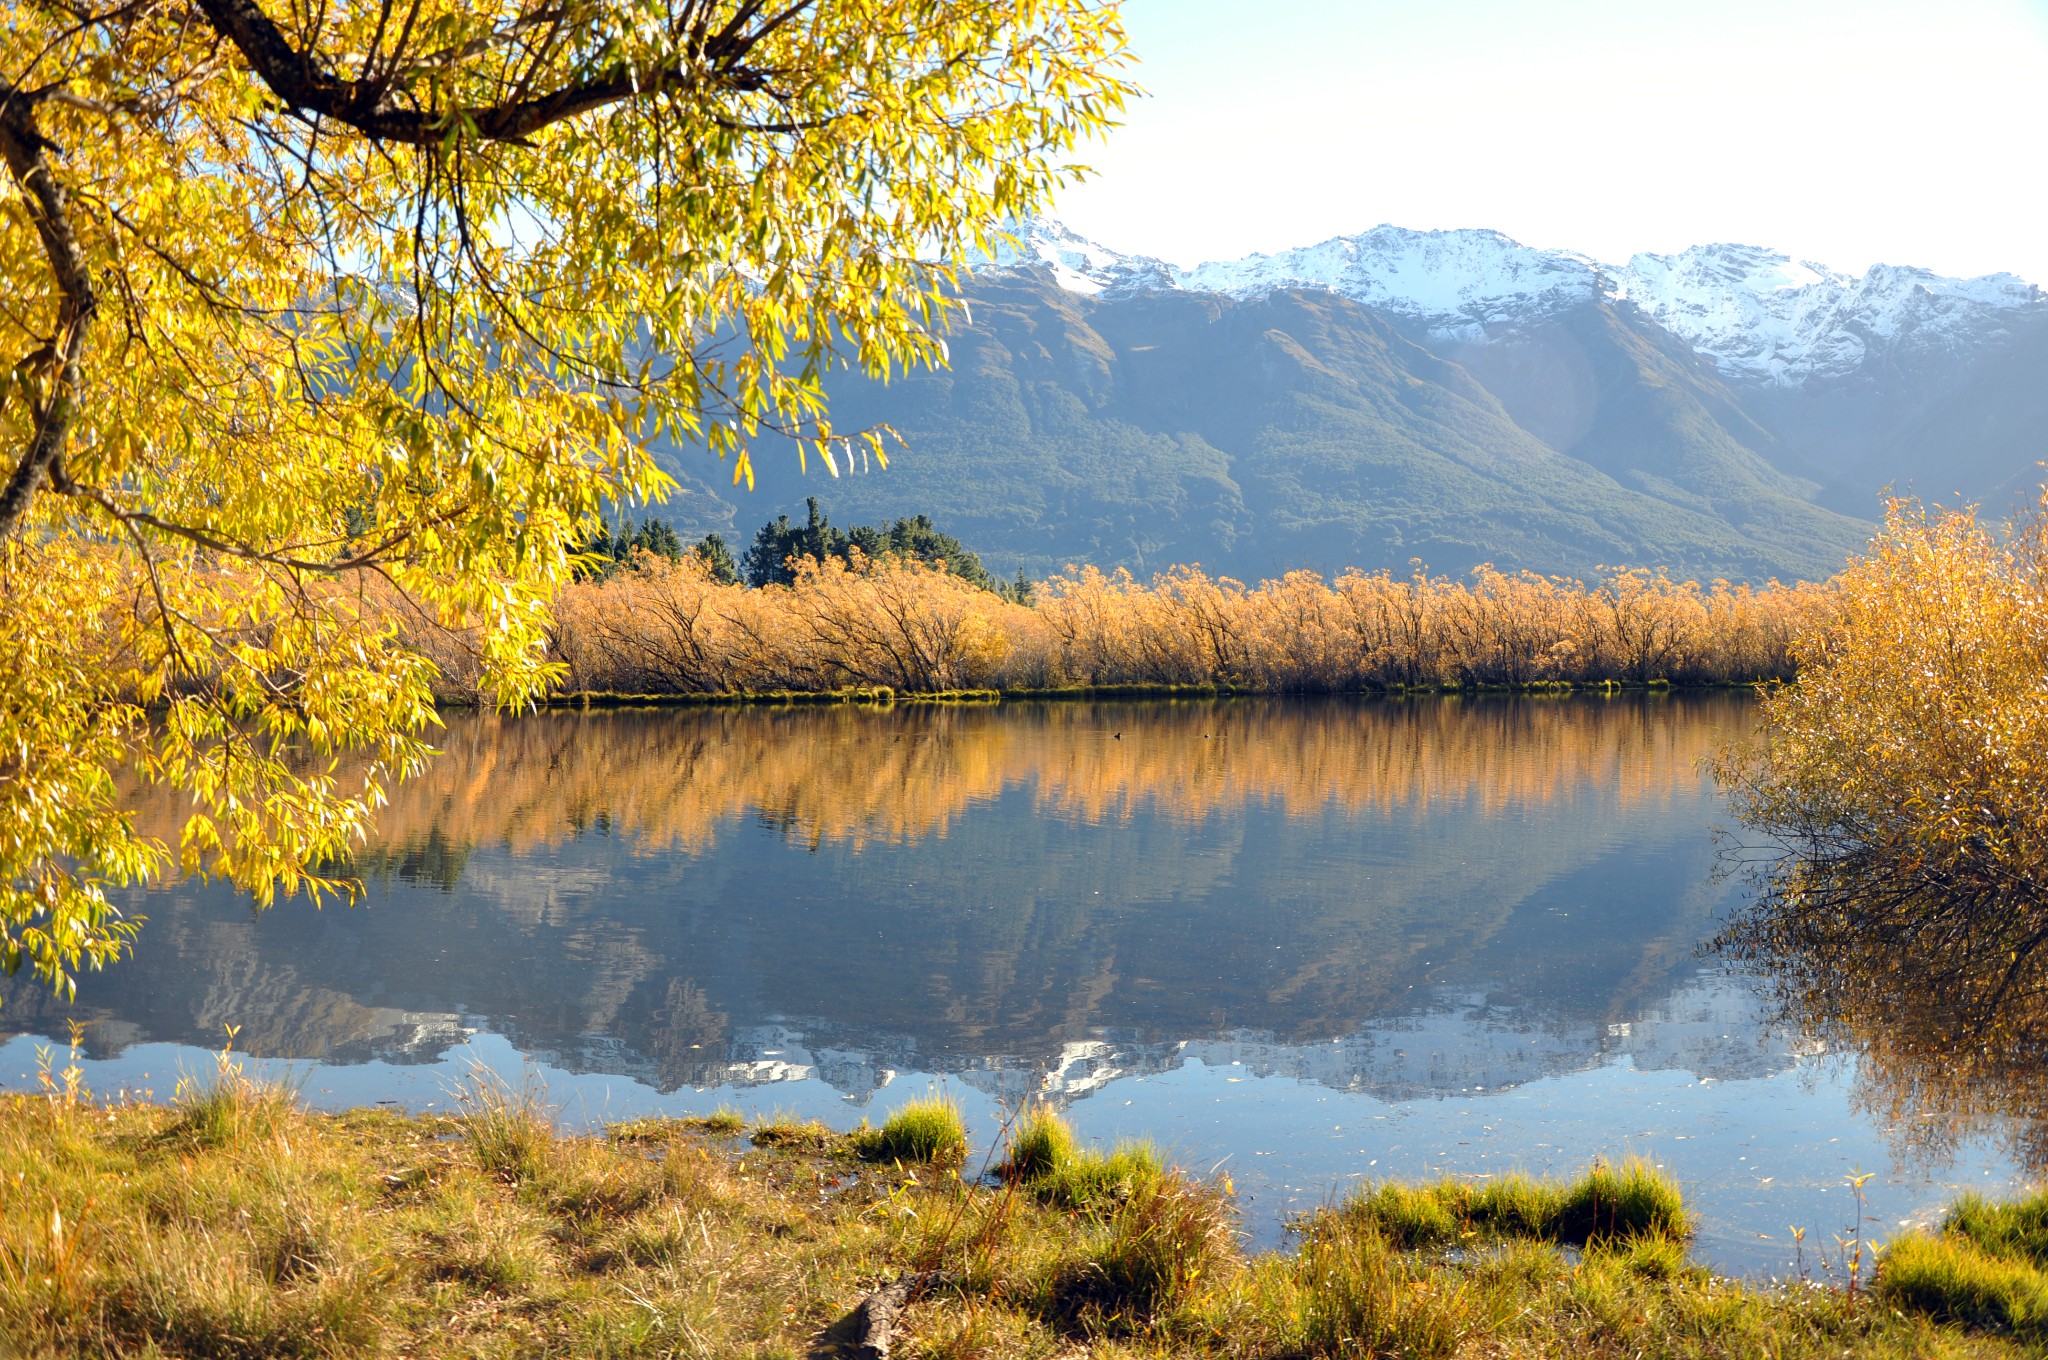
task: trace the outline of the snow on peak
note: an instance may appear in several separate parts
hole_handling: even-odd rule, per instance
[[[1093,296],[1108,291],[1168,291],[1176,286],[1170,268],[1158,259],[1115,252],[1081,236],[1055,219],[1036,217],[1008,224],[1006,230],[1015,241],[1000,244],[992,257],[970,261],[970,266],[1008,268],[1042,265],[1050,268],[1058,285],[1067,291]]]
[[[1489,326],[1556,312],[1597,297],[1601,284],[1598,265],[1578,255],[1532,249],[1492,230],[1415,231],[1384,225],[1358,235],[1337,237],[1315,246],[1174,271],[1178,286],[1246,297],[1279,288],[1325,288],[1380,310],[1424,323],[1446,337],[1479,338]]]
[[[1810,377],[1842,375],[1858,368],[1870,355],[1901,349],[1952,349],[2004,335],[2004,313],[2041,304],[2041,290],[2007,273],[1960,280],[1913,268],[1877,264],[1859,278],[1754,247],[1724,244],[1694,247],[1673,255],[1638,254],[1615,273],[1616,291],[1733,375],[1779,386],[1797,386]]]
[[[2011,313],[2048,306],[2041,289],[2007,273],[1960,280],[1913,268],[1877,265],[1858,277],[1753,246],[1709,244],[1670,255],[1638,254],[1622,266],[1608,266],[1576,253],[1529,248],[1498,232],[1478,229],[1419,231],[1385,225],[1307,247],[1182,269],[1153,258],[1112,251],[1045,217],[1012,226],[1017,243],[978,263],[995,268],[1044,265],[1063,288],[1088,295],[1177,290],[1212,292],[1248,299],[1282,288],[1327,290],[1424,327],[1441,339],[1482,340],[1493,330],[1539,321],[1603,296],[1630,302],[1735,378],[1785,387],[1854,371],[1876,354],[1974,347],[2004,337]]]

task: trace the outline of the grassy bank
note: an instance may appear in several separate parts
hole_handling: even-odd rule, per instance
[[[845,1134],[787,1119],[749,1126],[736,1115],[621,1125],[598,1137],[558,1136],[537,1104],[479,1080],[453,1116],[312,1115],[229,1069],[172,1104],[99,1104],[58,1094],[0,1100],[0,1354],[67,1355],[745,1356],[892,1355],[901,1357],[1486,1355],[2020,1355],[2043,1334],[2048,1206],[1962,1205],[1949,1235],[1897,1244],[1875,1289],[1755,1286],[1718,1279],[1689,1261],[1680,1191],[1644,1166],[1597,1167],[1574,1183],[1382,1184],[1306,1219],[1287,1253],[1243,1251],[1228,1186],[1170,1169],[1148,1145],[1084,1149],[1050,1112],[1029,1112],[982,1177],[949,1106],[925,1101],[882,1127]]]

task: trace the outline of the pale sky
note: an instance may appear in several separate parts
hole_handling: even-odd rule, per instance
[[[1490,227],[1536,247],[1573,249],[1607,261],[1716,241],[1742,241],[1855,272],[1879,261],[1965,275],[2007,270],[2048,286],[2048,0],[1754,0],[1682,4],[1659,0],[1125,0],[1124,15],[1150,96],[1130,109],[1125,126],[1081,156],[1100,176],[1064,194],[1058,215],[1105,246],[1189,264],[1316,242],[1386,222],[1414,228]]]

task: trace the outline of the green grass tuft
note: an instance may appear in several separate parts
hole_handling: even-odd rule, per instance
[[[1042,1203],[1062,1208],[1107,1213],[1137,1196],[1165,1175],[1162,1159],[1150,1142],[1126,1141],[1106,1152],[1080,1146],[1068,1123],[1049,1106],[1040,1103],[1027,1110],[1019,1120],[1003,1160],[993,1171],[1000,1179],[1021,1185]]]
[[[476,1063],[453,1093],[461,1129],[480,1168],[490,1175],[515,1183],[534,1181],[545,1176],[556,1139],[552,1115],[545,1103],[545,1093],[537,1078],[529,1074],[515,1092],[492,1070]]]
[[[1500,1239],[1527,1238],[1580,1246],[1596,1241],[1665,1238],[1683,1242],[1692,1230],[1679,1188],[1646,1162],[1633,1160],[1618,1166],[1599,1162],[1576,1181],[1560,1184],[1512,1174],[1479,1186],[1454,1179],[1414,1186],[1388,1182],[1353,1196],[1337,1212],[1383,1233],[1389,1242],[1403,1249],[1440,1248],[1475,1238]]]
[[[1164,1317],[1190,1301],[1198,1286],[1219,1281],[1237,1267],[1234,1218],[1228,1196],[1216,1186],[1199,1182],[1177,1170],[1155,1173],[1139,1181],[1108,1217],[1105,1232],[1080,1258],[1056,1274],[1051,1289],[1054,1318],[1067,1329],[1088,1334],[1138,1333],[1156,1328]]]
[[[854,1136],[854,1146],[863,1158],[874,1161],[920,1162],[958,1166],[967,1156],[968,1146],[964,1122],[957,1104],[941,1095],[911,1101],[889,1117],[880,1128],[859,1130]]]
[[[1883,1253],[1876,1288],[1880,1296],[1898,1308],[1923,1313],[1939,1321],[2007,1332],[2023,1338],[2039,1339],[2048,1333],[2048,1279],[2025,1260],[2004,1259],[1986,1252],[1968,1237],[1953,1235],[1938,1237],[1915,1234],[1899,1238]]]
[[[190,1142],[202,1147],[235,1147],[273,1136],[297,1108],[296,1094],[288,1088],[237,1076],[179,1093],[176,1103],[179,1119],[165,1134],[170,1139]]]
[[[1072,1129],[1049,1104],[1036,1101],[1022,1112],[1012,1132],[1005,1158],[994,1170],[999,1179],[1011,1182],[1030,1182],[1048,1176],[1076,1155],[1077,1145]]]
[[[719,1136],[735,1136],[742,1132],[746,1124],[744,1113],[730,1105],[722,1105],[707,1115],[688,1117],[682,1121],[686,1127],[690,1127]]]
[[[2048,1267],[2048,1193],[2038,1193],[2008,1203],[1991,1202],[1975,1194],[1965,1194],[1952,1205],[1943,1223],[1944,1231],[1966,1237],[1992,1256],[2023,1259],[2039,1267]]]
[[[1268,1264],[1267,1311],[1274,1315],[1268,1329],[1291,1337],[1296,1353],[1330,1357],[1362,1355],[1442,1356],[1452,1353],[1459,1337],[1470,1325],[1469,1291],[1455,1282],[1433,1278],[1414,1256],[1403,1253],[1378,1225],[1354,1215],[1322,1214],[1310,1220],[1300,1252],[1291,1259]]]
[[[1678,1185],[1643,1159],[1631,1159],[1619,1165],[1598,1162],[1582,1177],[1568,1186],[1548,1233],[1541,1234],[1570,1245],[1606,1238],[1633,1239],[1651,1237],[1682,1239],[1691,1236],[1692,1226]]]
[[[797,1152],[823,1152],[832,1147],[840,1138],[830,1127],[817,1120],[801,1121],[788,1114],[776,1113],[756,1124],[750,1140],[757,1147]]]
[[[206,1148],[239,1148],[250,1142],[272,1138],[298,1110],[297,1090],[290,1085],[246,1076],[245,1058],[231,1047],[239,1026],[229,1027],[227,1043],[215,1056],[215,1070],[205,1081],[185,1076],[178,1081],[173,1103],[179,1119],[163,1136]],[[68,1079],[61,1098],[68,1108],[75,1108],[82,1087],[76,1081],[79,1034],[75,1026],[71,1044],[72,1062],[63,1075]],[[56,1091],[46,1070],[44,1087]]]

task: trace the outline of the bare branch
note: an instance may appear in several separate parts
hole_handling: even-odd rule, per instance
[[[32,102],[19,97],[13,87],[0,82],[0,154],[23,193],[23,200],[49,261],[60,297],[52,342],[54,379],[35,414],[35,428],[27,449],[0,492],[0,542],[18,532],[38,491],[60,458],[75,417],[87,333],[97,305],[87,259],[69,218],[66,192],[53,173],[46,154],[51,145],[35,125]]]
[[[679,91],[696,86],[751,93],[767,88],[768,74],[745,63],[753,47],[816,2],[801,0],[751,30],[748,26],[763,7],[759,0],[747,0],[717,33],[704,35],[685,55],[645,70],[618,61],[538,95],[522,94],[500,103],[439,109],[412,107],[400,101],[411,89],[405,77],[458,63],[467,53],[461,48],[443,50],[383,74],[347,79],[321,65],[314,54],[300,50],[254,0],[199,0],[199,5],[218,31],[234,43],[263,82],[296,112],[338,120],[379,141],[425,146],[438,145],[451,128],[471,129],[484,141],[520,143],[553,124],[623,101]],[[505,36],[503,31],[482,40],[485,51]],[[762,124],[761,131],[799,130]],[[560,16],[535,15],[534,24]]]

